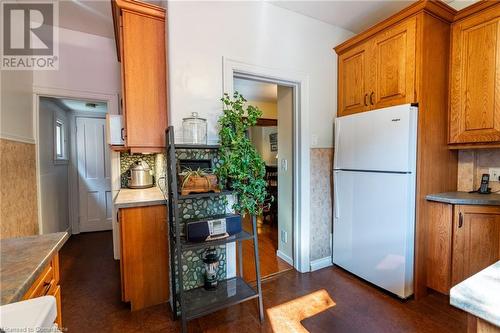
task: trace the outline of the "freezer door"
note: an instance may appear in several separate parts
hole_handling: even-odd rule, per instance
[[[412,294],[413,264],[413,257],[415,205],[414,174],[405,174],[334,171],[335,196],[334,203],[333,258],[333,262],[356,275],[405,299]]]
[[[335,150],[334,169],[378,171],[387,171],[406,172],[415,170],[416,150],[417,108],[407,104],[336,118],[335,123]]]

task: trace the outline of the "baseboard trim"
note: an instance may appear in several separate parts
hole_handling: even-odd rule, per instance
[[[315,271],[323,268],[328,267],[333,265],[331,256],[327,256],[329,257],[326,257],[318,259],[311,261],[310,265],[310,269],[311,271]]]
[[[281,251],[279,250],[277,250],[276,255],[283,260],[289,264],[293,266],[294,266],[294,264],[293,259]]]

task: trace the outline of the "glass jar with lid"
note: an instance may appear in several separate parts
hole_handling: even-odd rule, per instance
[[[183,132],[183,143],[190,144],[207,144],[207,123],[206,119],[199,117],[197,112],[192,112],[192,116],[187,118],[183,118],[183,126],[182,124]]]

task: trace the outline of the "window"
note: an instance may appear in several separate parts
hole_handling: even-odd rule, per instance
[[[54,122],[54,158],[56,163],[67,162],[66,136],[66,132],[65,123],[62,119],[56,118]]]

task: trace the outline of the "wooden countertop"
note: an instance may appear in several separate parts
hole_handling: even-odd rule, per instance
[[[1,283],[0,292],[1,296],[0,305],[20,301],[39,275],[47,265],[55,254],[59,251],[69,237],[67,232],[54,233],[20,238],[15,238],[0,240],[0,259],[1,263],[0,272],[0,279]]]
[[[146,206],[161,205],[167,202],[163,193],[157,186],[145,189],[121,189],[118,194],[116,198],[114,203],[116,208],[125,208]]]

